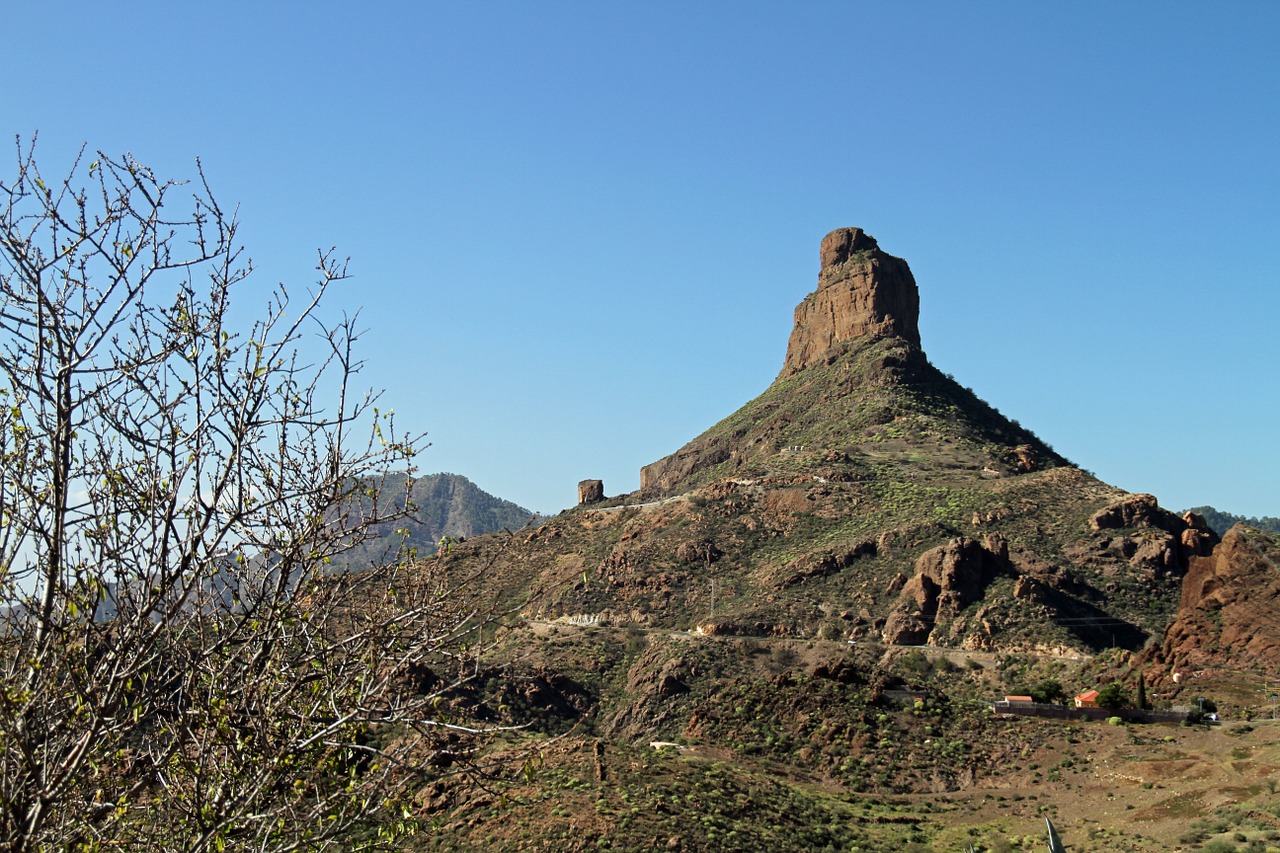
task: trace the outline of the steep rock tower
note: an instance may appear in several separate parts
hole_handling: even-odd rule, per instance
[[[906,261],[882,252],[876,240],[859,228],[842,228],[831,232],[822,241],[820,249],[821,267],[817,289],[806,297],[795,309],[794,322],[781,377],[789,376],[820,360],[835,345],[859,336],[894,334],[919,348],[919,297],[917,285]]]

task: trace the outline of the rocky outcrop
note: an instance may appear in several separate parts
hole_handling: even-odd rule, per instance
[[[945,452],[954,466],[979,471],[992,465],[991,476],[1032,474],[1062,466],[1066,461],[1027,430],[1010,421],[929,362],[919,342],[919,292],[907,262],[882,252],[874,239],[858,228],[834,230],[822,241],[819,286],[798,305],[782,371],[766,391],[671,454],[640,469],[640,492],[647,498],[678,494],[719,481],[757,479],[774,471],[803,469],[827,483],[851,482],[859,476],[855,468],[863,458],[858,445],[892,439],[894,453],[917,439],[963,439]]]
[[[1155,497],[1148,494],[1131,494],[1095,513],[1090,519],[1090,527],[1096,531],[1129,529],[1136,532],[1106,541],[1106,547],[1124,556],[1133,567],[1146,570],[1151,577],[1185,574],[1190,558],[1209,555],[1219,540],[1202,516],[1192,513],[1179,516],[1159,506]]]
[[[1203,515],[1191,512],[1186,512],[1183,517],[1183,521],[1187,524],[1187,528],[1182,531],[1180,538],[1183,552],[1189,556],[1209,556],[1220,539],[1210,527]]]
[[[689,565],[707,567],[721,558],[723,553],[712,540],[702,540],[701,541],[683,542],[676,549],[676,556],[678,560]]]
[[[920,339],[918,327],[919,299],[917,285],[905,260],[888,255],[880,250],[876,240],[858,228],[841,228],[823,238],[820,249],[821,268],[817,290],[797,305],[782,376],[789,376],[820,360],[836,344],[859,336],[875,334],[894,334],[919,347]]]
[[[694,445],[641,468],[640,479],[641,492],[647,494],[668,489],[698,471],[717,465],[730,459],[731,451],[722,447]]]
[[[794,559],[782,567],[774,584],[776,589],[782,589],[806,581],[826,577],[849,567],[857,560],[868,557],[874,557],[877,552],[877,543],[871,539],[857,543],[851,548],[814,554],[806,554]]]
[[[589,479],[578,482],[578,505],[585,505],[599,502],[604,500],[604,493],[602,481],[597,479]]]
[[[841,228],[825,236],[820,247],[821,268],[817,288],[795,308],[793,328],[779,382],[813,364],[824,363],[838,356],[837,346],[854,339],[890,336],[905,343],[904,351],[886,355],[875,371],[883,375],[868,378],[869,384],[884,384],[895,371],[924,369],[929,366],[920,348],[918,287],[906,261],[881,251],[875,239],[858,228]],[[736,467],[764,452],[773,452],[789,421],[781,415],[756,424],[752,434],[717,435],[712,439],[699,437],[679,451],[640,469],[640,491],[647,495],[667,492],[697,473],[716,466]],[[828,453],[839,454],[838,449],[826,448]]]
[[[925,642],[936,626],[950,620],[970,604],[980,599],[991,579],[1008,565],[1008,543],[1000,534],[990,534],[983,543],[964,537],[957,538],[945,545],[926,551],[916,562],[916,573],[903,587],[898,604],[888,618],[882,636],[886,644],[918,645]]]
[[[1036,450],[1032,445],[1020,445],[1013,449],[1014,466],[1018,473],[1030,473],[1040,469],[1042,463]]]
[[[1179,608],[1151,662],[1158,665],[1153,674],[1158,682],[1168,679],[1175,672],[1199,669],[1209,666],[1230,666],[1241,669],[1256,667],[1271,672],[1280,666],[1280,622],[1274,617],[1280,607],[1280,535],[1264,533],[1238,524],[1227,532],[1210,556],[1191,557],[1187,575],[1183,578]]]
[[[1178,535],[1189,526],[1187,521],[1171,512],[1160,507],[1155,496],[1148,494],[1129,494],[1119,501],[1101,509],[1090,518],[1090,526],[1095,530],[1148,527],[1154,527]]]

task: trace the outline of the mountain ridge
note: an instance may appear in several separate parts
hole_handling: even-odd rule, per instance
[[[1181,537],[1199,524],[1158,509],[1154,497],[1129,495],[1083,471],[930,363],[918,339],[918,289],[906,261],[887,254],[860,228],[831,231],[821,242],[818,287],[800,302],[782,371],[764,392],[667,457],[643,467],[639,492],[567,511],[526,536],[505,587],[504,600],[521,588],[531,601],[525,612],[550,617],[585,613],[620,624],[683,627],[704,623],[721,632],[789,636],[835,636],[982,649],[1097,651],[1115,643],[1135,651],[1160,632],[1178,605],[1178,585],[1192,553]]]
[[[444,472],[434,474],[410,476],[403,472],[390,472],[378,477],[374,486],[382,515],[390,515],[393,520],[373,525],[362,533],[362,539],[331,559],[334,567],[355,569],[386,559],[402,549],[420,558],[435,554],[442,540],[461,540],[503,530],[518,530],[543,519],[542,515],[484,491],[463,475]]]
[[[1237,569],[1229,553],[1201,517],[1164,510],[1152,495],[1126,493],[1076,466],[930,363],[919,341],[911,270],[859,229],[839,229],[822,240],[818,288],[800,302],[782,370],[763,392],[668,456],[642,468],[640,491],[607,499],[585,487],[580,504],[519,535],[469,539],[441,554],[435,566],[477,581],[476,591],[507,620],[494,631],[482,688],[458,700],[493,722],[523,727],[547,770],[516,784],[509,809],[474,804],[442,784],[430,802],[449,809],[436,848],[571,849],[862,849],[1014,849],[1007,836],[1019,820],[1043,821],[1045,808],[1082,850],[1164,850],[1186,830],[1185,796],[1212,806],[1238,797],[1189,780],[1221,762],[1169,762],[1169,749],[1200,750],[1197,733],[1157,738],[1069,717],[1047,720],[994,716],[992,700],[1051,683],[1062,696],[1141,676],[1163,708],[1206,693],[1196,671],[1175,687],[1170,669],[1215,660],[1215,645],[1249,632],[1250,598],[1222,594],[1235,577],[1256,577],[1256,564]],[[1118,786],[1142,808],[1144,825],[1096,826]],[[1139,749],[1150,755],[1141,776],[1116,776],[1114,761],[1129,762]],[[1194,643],[1167,649],[1166,628],[1180,619]],[[1218,706],[1239,712],[1243,694],[1223,692]],[[775,814],[794,809],[806,817],[787,824]],[[1113,744],[1106,758],[1081,744]]]

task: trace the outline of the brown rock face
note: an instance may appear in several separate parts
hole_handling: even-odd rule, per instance
[[[1184,522],[1188,525],[1188,529],[1184,530],[1181,535],[1181,543],[1185,553],[1189,556],[1209,556],[1218,540],[1216,536],[1208,525],[1203,516],[1195,513],[1188,512],[1183,515]]]
[[[1237,525],[1225,535],[1209,557],[1191,557],[1189,570],[1183,579],[1180,607],[1167,629],[1164,642],[1152,657],[1163,667],[1156,680],[1163,681],[1175,671],[1193,670],[1209,666],[1256,667],[1273,672],[1280,664],[1280,622],[1274,617],[1280,607],[1280,537]]]
[[[1219,540],[1202,517],[1193,513],[1187,513],[1181,517],[1160,507],[1155,497],[1148,494],[1131,494],[1097,512],[1089,519],[1092,530],[1131,528],[1146,528],[1152,532],[1136,541],[1129,537],[1123,537],[1117,542],[1134,567],[1145,567],[1163,572],[1182,573],[1187,567],[1187,560],[1192,557],[1209,555]],[[1164,531],[1167,535],[1156,535],[1154,531]]]
[[[936,626],[953,617],[967,606],[981,597],[988,583],[1008,562],[1007,542],[998,534],[989,537],[985,545],[974,540],[962,537],[922,554],[916,564],[916,575],[903,587],[899,603],[888,619],[883,632],[884,643],[913,645],[925,642]]]
[[[821,268],[817,290],[802,301],[795,311],[795,323],[790,339],[782,376],[791,375],[820,360],[830,348],[845,340],[870,334],[894,334],[919,347],[919,293],[907,262],[882,252],[874,238],[857,228],[843,228],[832,232],[823,239],[820,249]]]
[[[579,505],[584,505],[599,502],[605,499],[602,481],[597,479],[579,481],[578,490],[578,501]]]
[[[1179,535],[1188,525],[1187,521],[1160,507],[1155,497],[1149,494],[1129,494],[1121,500],[1098,511],[1090,518],[1090,526],[1095,530],[1123,528],[1154,527]]]
[[[1020,445],[1013,450],[1015,461],[1015,467],[1019,473],[1029,473],[1038,470],[1040,466],[1040,461],[1034,447],[1027,445]]]

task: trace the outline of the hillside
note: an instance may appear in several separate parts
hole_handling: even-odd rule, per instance
[[[1165,631],[1162,643],[1145,651],[1140,662],[1152,673],[1154,682],[1172,697],[1191,697],[1209,690],[1220,696],[1229,696],[1241,704],[1253,704],[1280,690],[1275,674],[1280,665],[1280,535],[1237,524],[1229,530],[1210,556],[1195,557],[1183,582],[1178,610]],[[1175,682],[1172,674],[1179,673],[1183,677]]]
[[[760,396],[671,455],[642,469],[640,492],[563,513],[532,533],[500,561],[508,568],[491,579],[503,600],[524,597],[526,615],[546,618],[577,615],[640,626],[693,627],[739,635],[844,638],[1010,651],[1140,649],[1173,615],[1188,558],[1210,546],[1213,534],[1157,506],[1151,496],[1130,496],[1071,465],[1032,433],[1006,418],[930,363],[918,343],[915,283],[905,262],[884,253],[859,229],[840,229],[823,242],[818,290],[800,303],[783,372]],[[477,559],[496,543],[480,542],[454,552],[459,563]]]
[[[1040,850],[1044,814],[1053,815],[1074,851],[1161,850],[1233,833],[1259,844],[1280,820],[1262,785],[1280,763],[1262,735],[1135,727],[993,717],[991,700],[1054,682],[1069,696],[1118,678],[1131,686],[1140,671],[1163,708],[1205,688],[1195,671],[1176,689],[1168,685],[1180,651],[1158,652],[1174,614],[1207,620],[1182,581],[1191,572],[1205,591],[1234,583],[1234,563],[1214,562],[1227,551],[1201,516],[1168,512],[1151,495],[1127,494],[1078,468],[929,362],[918,335],[918,289],[908,266],[859,229],[839,229],[821,243],[818,288],[799,304],[782,371],[762,394],[667,457],[644,467],[638,493],[588,502],[518,535],[468,539],[433,561],[433,569],[469,579],[480,603],[500,614],[472,683],[447,706],[494,725],[513,726],[484,752],[501,770],[487,793],[445,777],[423,790],[422,807],[435,828],[422,849],[921,850]],[[1224,612],[1216,643],[1232,643],[1257,607]],[[1222,794],[1224,754],[1250,779],[1246,788]],[[1251,713],[1242,693],[1221,696],[1226,714]],[[1144,823],[1133,825],[1114,801],[1118,787]],[[1219,653],[1207,642],[1194,648],[1211,660]]]
[[[983,853],[1044,850],[1044,816],[1052,817],[1072,853],[1264,850],[1280,838],[1280,806],[1273,793],[1280,778],[1279,730],[1270,719],[1208,727],[1112,725],[1074,720],[999,719],[978,696],[1006,689],[999,666],[974,657],[905,656],[887,663],[833,644],[651,638],[616,686],[665,718],[652,735],[585,724],[509,744],[499,753],[513,770],[487,793],[459,783],[437,782],[426,797],[435,828],[414,841],[416,850],[585,850],[769,851],[856,850],[868,853],[962,853],[970,843]],[[558,649],[586,659],[625,658],[625,633],[564,627],[553,636]],[[646,657],[665,657],[671,681],[637,679]],[[538,682],[541,699],[555,695],[549,681]],[[531,710],[533,725],[557,714]],[[487,709],[512,697],[494,695]]]

